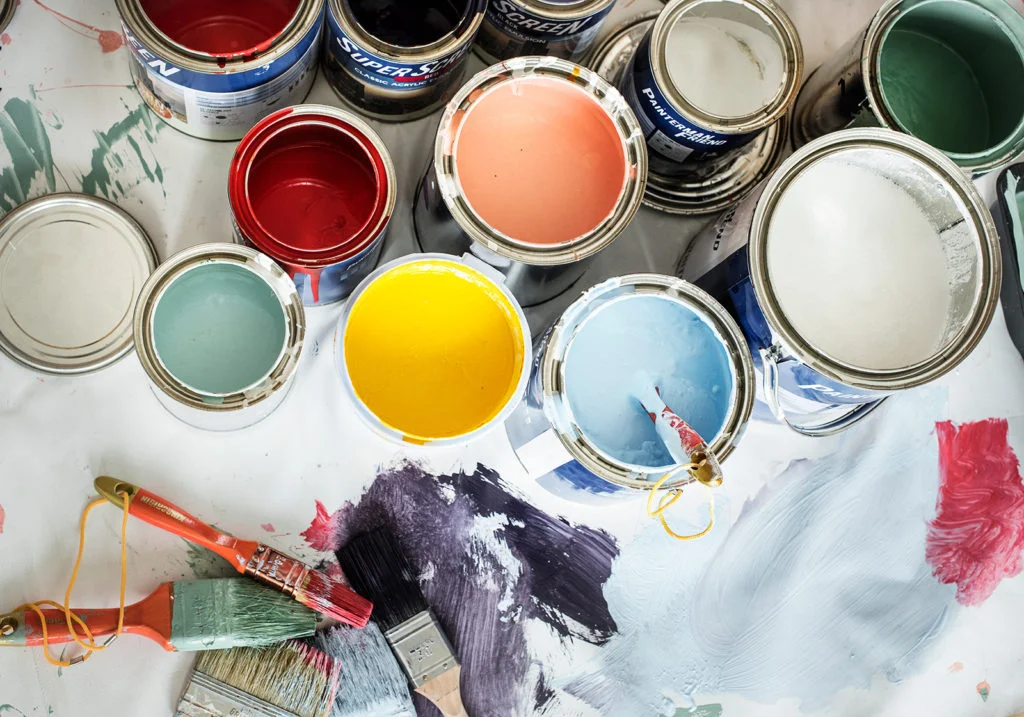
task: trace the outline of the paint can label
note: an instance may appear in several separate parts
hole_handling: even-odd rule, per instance
[[[511,0],[493,0],[489,3],[485,18],[485,22],[498,31],[511,38],[524,42],[538,43],[544,45],[550,53],[558,55],[579,52],[589,46],[600,30],[601,24],[613,8],[613,3],[589,16],[566,20],[559,20],[541,16],[530,12],[523,6]]]
[[[452,73],[460,70],[464,59],[471,47],[470,43],[465,43],[448,55],[427,62],[407,63],[384,58],[359,44],[344,31],[332,12],[327,13],[328,38],[327,52],[332,63],[340,66],[349,74],[368,84],[393,91],[410,92],[441,83]]]
[[[672,107],[668,99],[659,87],[654,76],[650,47],[650,32],[638,47],[624,75],[620,90],[637,116],[650,150],[671,161],[680,163],[688,159],[709,159],[751,141],[759,133],[733,134],[722,134],[699,126],[686,119]]]

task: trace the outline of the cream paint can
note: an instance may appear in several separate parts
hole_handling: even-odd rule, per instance
[[[646,180],[646,147],[636,119],[617,90],[591,71],[558,58],[528,57],[511,59],[478,73],[454,97],[443,113],[435,142],[433,160],[418,189],[414,210],[415,233],[424,252],[471,253],[503,274],[508,287],[524,307],[540,303],[564,291],[582,276],[591,258],[617,238],[629,224],[640,205]]]
[[[177,253],[158,268],[143,287],[134,318],[134,332],[138,355],[158,401],[175,417],[198,428],[219,431],[242,429],[264,419],[284,400],[292,384],[304,340],[305,318],[302,302],[290,277],[270,258],[247,247],[231,244],[204,244]]]

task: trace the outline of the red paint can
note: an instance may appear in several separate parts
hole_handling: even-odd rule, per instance
[[[236,232],[241,240],[273,258],[290,274],[305,305],[321,305],[343,300],[375,268],[396,200],[397,186],[393,162],[382,140],[366,122],[349,113],[321,105],[301,105],[277,111],[256,124],[244,137],[235,151],[229,174],[229,196]]]

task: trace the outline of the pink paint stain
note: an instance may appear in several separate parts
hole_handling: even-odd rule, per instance
[[[983,680],[976,687],[976,691],[982,699],[986,703],[990,695],[991,690],[991,686],[988,682]]]
[[[39,0],[34,0],[36,4],[59,19],[62,24],[78,34],[98,40],[103,53],[112,53],[124,45],[123,35],[119,31],[103,30],[74,19],[45,5]],[[84,33],[82,29],[89,31]]]
[[[12,40],[9,34],[5,33],[0,34],[0,45],[6,46],[11,44]]]
[[[3,532],[3,528],[5,519],[5,512],[1,504],[0,507],[0,534],[4,533]]]
[[[939,443],[940,481],[936,517],[928,529],[926,557],[940,583],[957,585],[957,600],[964,605],[979,605],[992,594],[1001,580],[1019,574],[1024,566],[1024,488],[1018,459],[1007,440],[1008,422],[1004,419],[990,419],[956,426],[951,421],[935,424]]]
[[[259,526],[266,532],[271,533],[275,533],[275,527],[270,523],[266,523]]]
[[[955,673],[959,672],[963,670],[964,666],[961,662],[957,661],[951,664],[948,668],[948,673]]]
[[[319,500],[315,501],[316,514],[309,527],[300,534],[312,548],[322,551],[333,551],[340,547],[339,533],[340,529],[339,522],[342,510],[330,514]]]

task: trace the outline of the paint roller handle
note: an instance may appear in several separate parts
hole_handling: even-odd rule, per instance
[[[118,506],[122,505],[120,493],[128,492],[130,499],[129,514],[150,524],[210,550],[225,558],[239,572],[244,574],[246,565],[258,547],[258,543],[239,539],[219,531],[166,500],[146,490],[132,484],[105,476],[95,479],[96,490],[109,501]]]

